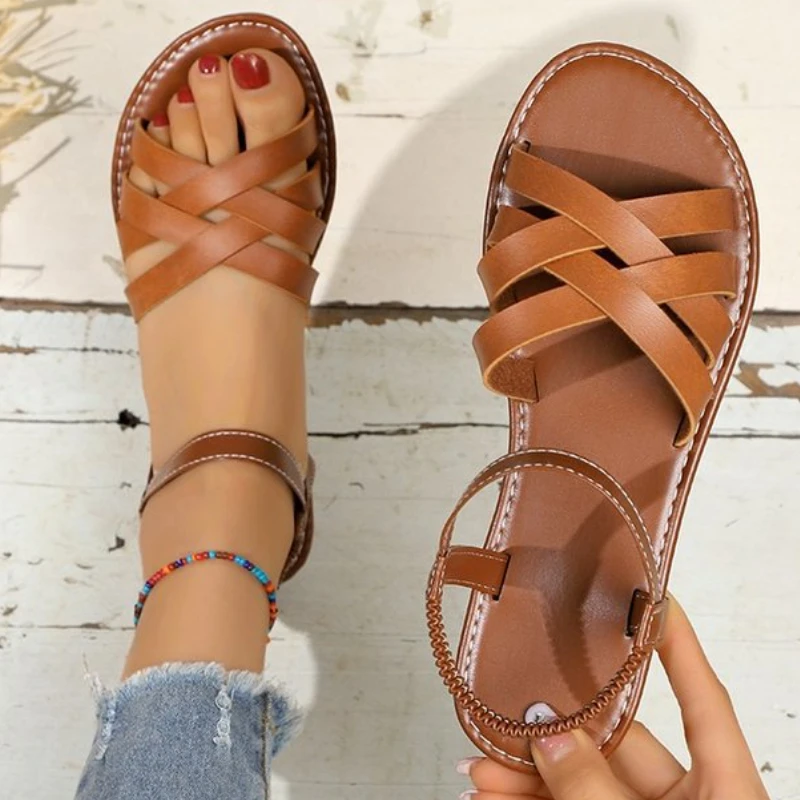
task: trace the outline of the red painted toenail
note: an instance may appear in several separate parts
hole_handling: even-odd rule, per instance
[[[189,104],[194,103],[194,98],[193,94],[191,90],[188,86],[184,86],[178,91],[177,95],[177,99],[179,103],[184,104]]]
[[[200,73],[208,75],[220,72],[220,60],[218,56],[214,55],[203,55],[198,62],[198,68]]]
[[[233,57],[230,62],[236,82],[242,89],[257,89],[266,86],[270,80],[270,74],[269,67],[265,59],[254,53],[240,53]]]
[[[164,112],[153,115],[150,124],[155,127],[165,127],[169,125],[169,120],[166,114]]]

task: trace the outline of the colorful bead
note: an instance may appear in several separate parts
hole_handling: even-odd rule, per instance
[[[153,574],[145,583],[134,606],[134,626],[138,625],[145,602],[152,589],[164,578],[181,567],[194,563],[206,560],[226,560],[234,563],[251,573],[263,587],[269,604],[270,631],[273,626],[278,615],[276,588],[265,571],[261,569],[244,557],[230,552],[210,550],[188,554],[166,565]]]

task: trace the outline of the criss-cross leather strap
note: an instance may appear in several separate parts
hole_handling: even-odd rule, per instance
[[[125,178],[120,199],[118,229],[124,257],[155,240],[169,241],[178,249],[131,283],[126,291],[136,321],[140,320],[148,311],[221,263],[277,285],[307,303],[316,279],[316,272],[299,257],[262,241],[270,235],[279,236],[309,256],[313,256],[325,230],[325,222],[315,213],[324,204],[319,164],[281,190],[269,191],[262,186],[314,155],[318,145],[315,113],[312,108],[297,126],[278,139],[239,154],[218,166],[205,165],[165,147],[149,136],[141,121],[136,124],[131,146],[131,160],[158,184],[170,187],[161,197],[152,197]],[[206,216],[215,211],[223,211],[228,216],[220,222],[210,222]]]
[[[536,738],[554,735],[578,728],[602,712],[624,688],[663,635],[668,606],[651,541],[640,513],[624,488],[601,467],[579,456],[559,450],[530,449],[510,453],[490,464],[475,478],[462,496],[445,524],[427,590],[426,614],[435,661],[449,691],[473,719],[505,735],[515,738]],[[513,555],[479,548],[455,546],[451,544],[457,518],[464,506],[481,490],[513,473],[528,469],[553,470],[567,473],[585,482],[612,504],[630,531],[644,569],[647,590],[636,589],[627,631],[632,635],[632,651],[621,668],[597,694],[579,710],[568,716],[546,723],[526,723],[508,718],[492,710],[472,691],[459,671],[445,632],[442,608],[443,589],[446,584],[463,586],[501,599],[504,581]]]
[[[312,532],[313,522],[311,496],[314,468],[313,461],[309,461],[308,475],[304,480],[299,463],[285,446],[273,438],[257,432],[246,430],[217,430],[197,436],[183,446],[156,472],[151,474],[140,504],[140,514],[155,495],[172,482],[191,470],[214,461],[233,460],[254,464],[277,474],[286,484],[294,497],[296,526],[295,538],[284,571],[283,579],[290,577],[299,566],[304,556],[307,541]]]
[[[545,219],[530,211],[504,205],[498,213],[479,272],[495,313],[477,331],[474,344],[488,388],[524,402],[537,400],[536,381],[525,367],[525,348],[554,333],[608,319],[618,326],[662,374],[686,413],[677,445],[688,443],[713,389],[710,375],[733,324],[720,300],[737,295],[737,264],[732,254],[717,252],[676,253],[663,241],[733,230],[737,227],[736,208],[731,189],[707,189],[618,202],[587,182],[516,146],[509,160],[505,187],[534,205],[546,208],[558,215]],[[544,272],[562,284],[516,302],[515,290],[521,281]],[[623,266],[602,255],[610,251]]]

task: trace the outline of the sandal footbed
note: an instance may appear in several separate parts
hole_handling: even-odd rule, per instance
[[[693,441],[682,450],[673,445],[684,414],[671,390],[648,361],[612,323],[601,323],[553,336],[525,352],[536,365],[538,403],[511,402],[510,449],[559,448],[598,462],[627,489],[647,522],[664,581],[668,577],[687,494],[752,311],[757,273],[758,235],[754,197],[746,168],[730,133],[706,100],[680,74],[648,55],[617,45],[595,44],[576,47],[557,57],[536,77],[520,102],[498,152],[488,197],[485,237],[489,236],[499,202],[516,202],[501,180],[513,143],[530,141],[530,151],[621,199],[709,187],[731,186],[736,193],[740,222],[737,232],[696,237],[674,248],[727,250],[737,257],[740,273],[739,295],[729,303],[731,317],[737,320],[717,367],[714,391]],[[476,594],[470,599],[459,649],[459,666],[472,688],[493,710],[519,720],[533,703],[544,702],[562,714],[574,712],[595,695],[627,658],[633,641],[625,635],[633,590],[646,584],[630,533],[614,509],[583,483],[563,473],[524,472],[505,479],[485,546],[513,554],[500,600]],[[634,717],[647,673],[646,663],[625,693],[585,728],[607,754],[614,750]],[[466,733],[482,752],[522,772],[535,770],[527,741],[503,736],[475,723],[460,706],[457,714]]]

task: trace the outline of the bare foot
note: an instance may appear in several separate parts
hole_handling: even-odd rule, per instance
[[[306,462],[304,343],[306,306],[280,289],[223,265],[211,271],[149,312],[138,325],[144,387],[150,414],[153,465],[156,469],[185,442],[198,434],[227,427],[261,431],[285,444],[303,466]],[[262,566],[277,583],[294,534],[294,504],[286,486],[277,476],[252,464],[216,461],[184,475],[153,498],[142,518],[141,548],[145,576],[181,555],[204,549],[226,549],[241,553]],[[173,96],[164,112],[150,119],[147,132],[160,143],[194,159],[216,165],[234,157],[244,145],[250,149],[282,136],[299,122],[307,104],[302,86],[291,67],[278,54],[253,48],[229,58],[206,54],[190,67],[186,85]],[[125,673],[167,661],[221,661],[231,668],[258,669],[263,661],[267,606],[255,580],[231,565],[210,563],[180,571],[162,583],[147,602]],[[154,242],[133,253],[125,264],[131,281],[168,256],[176,248],[168,242]],[[155,196],[168,191],[134,166],[130,179],[141,189]],[[302,162],[267,187],[275,189],[299,177],[308,167]],[[196,627],[200,618],[214,633],[198,637],[179,633]],[[264,242],[293,252],[291,244],[271,235]],[[208,218],[218,222],[226,213],[213,212]]]

